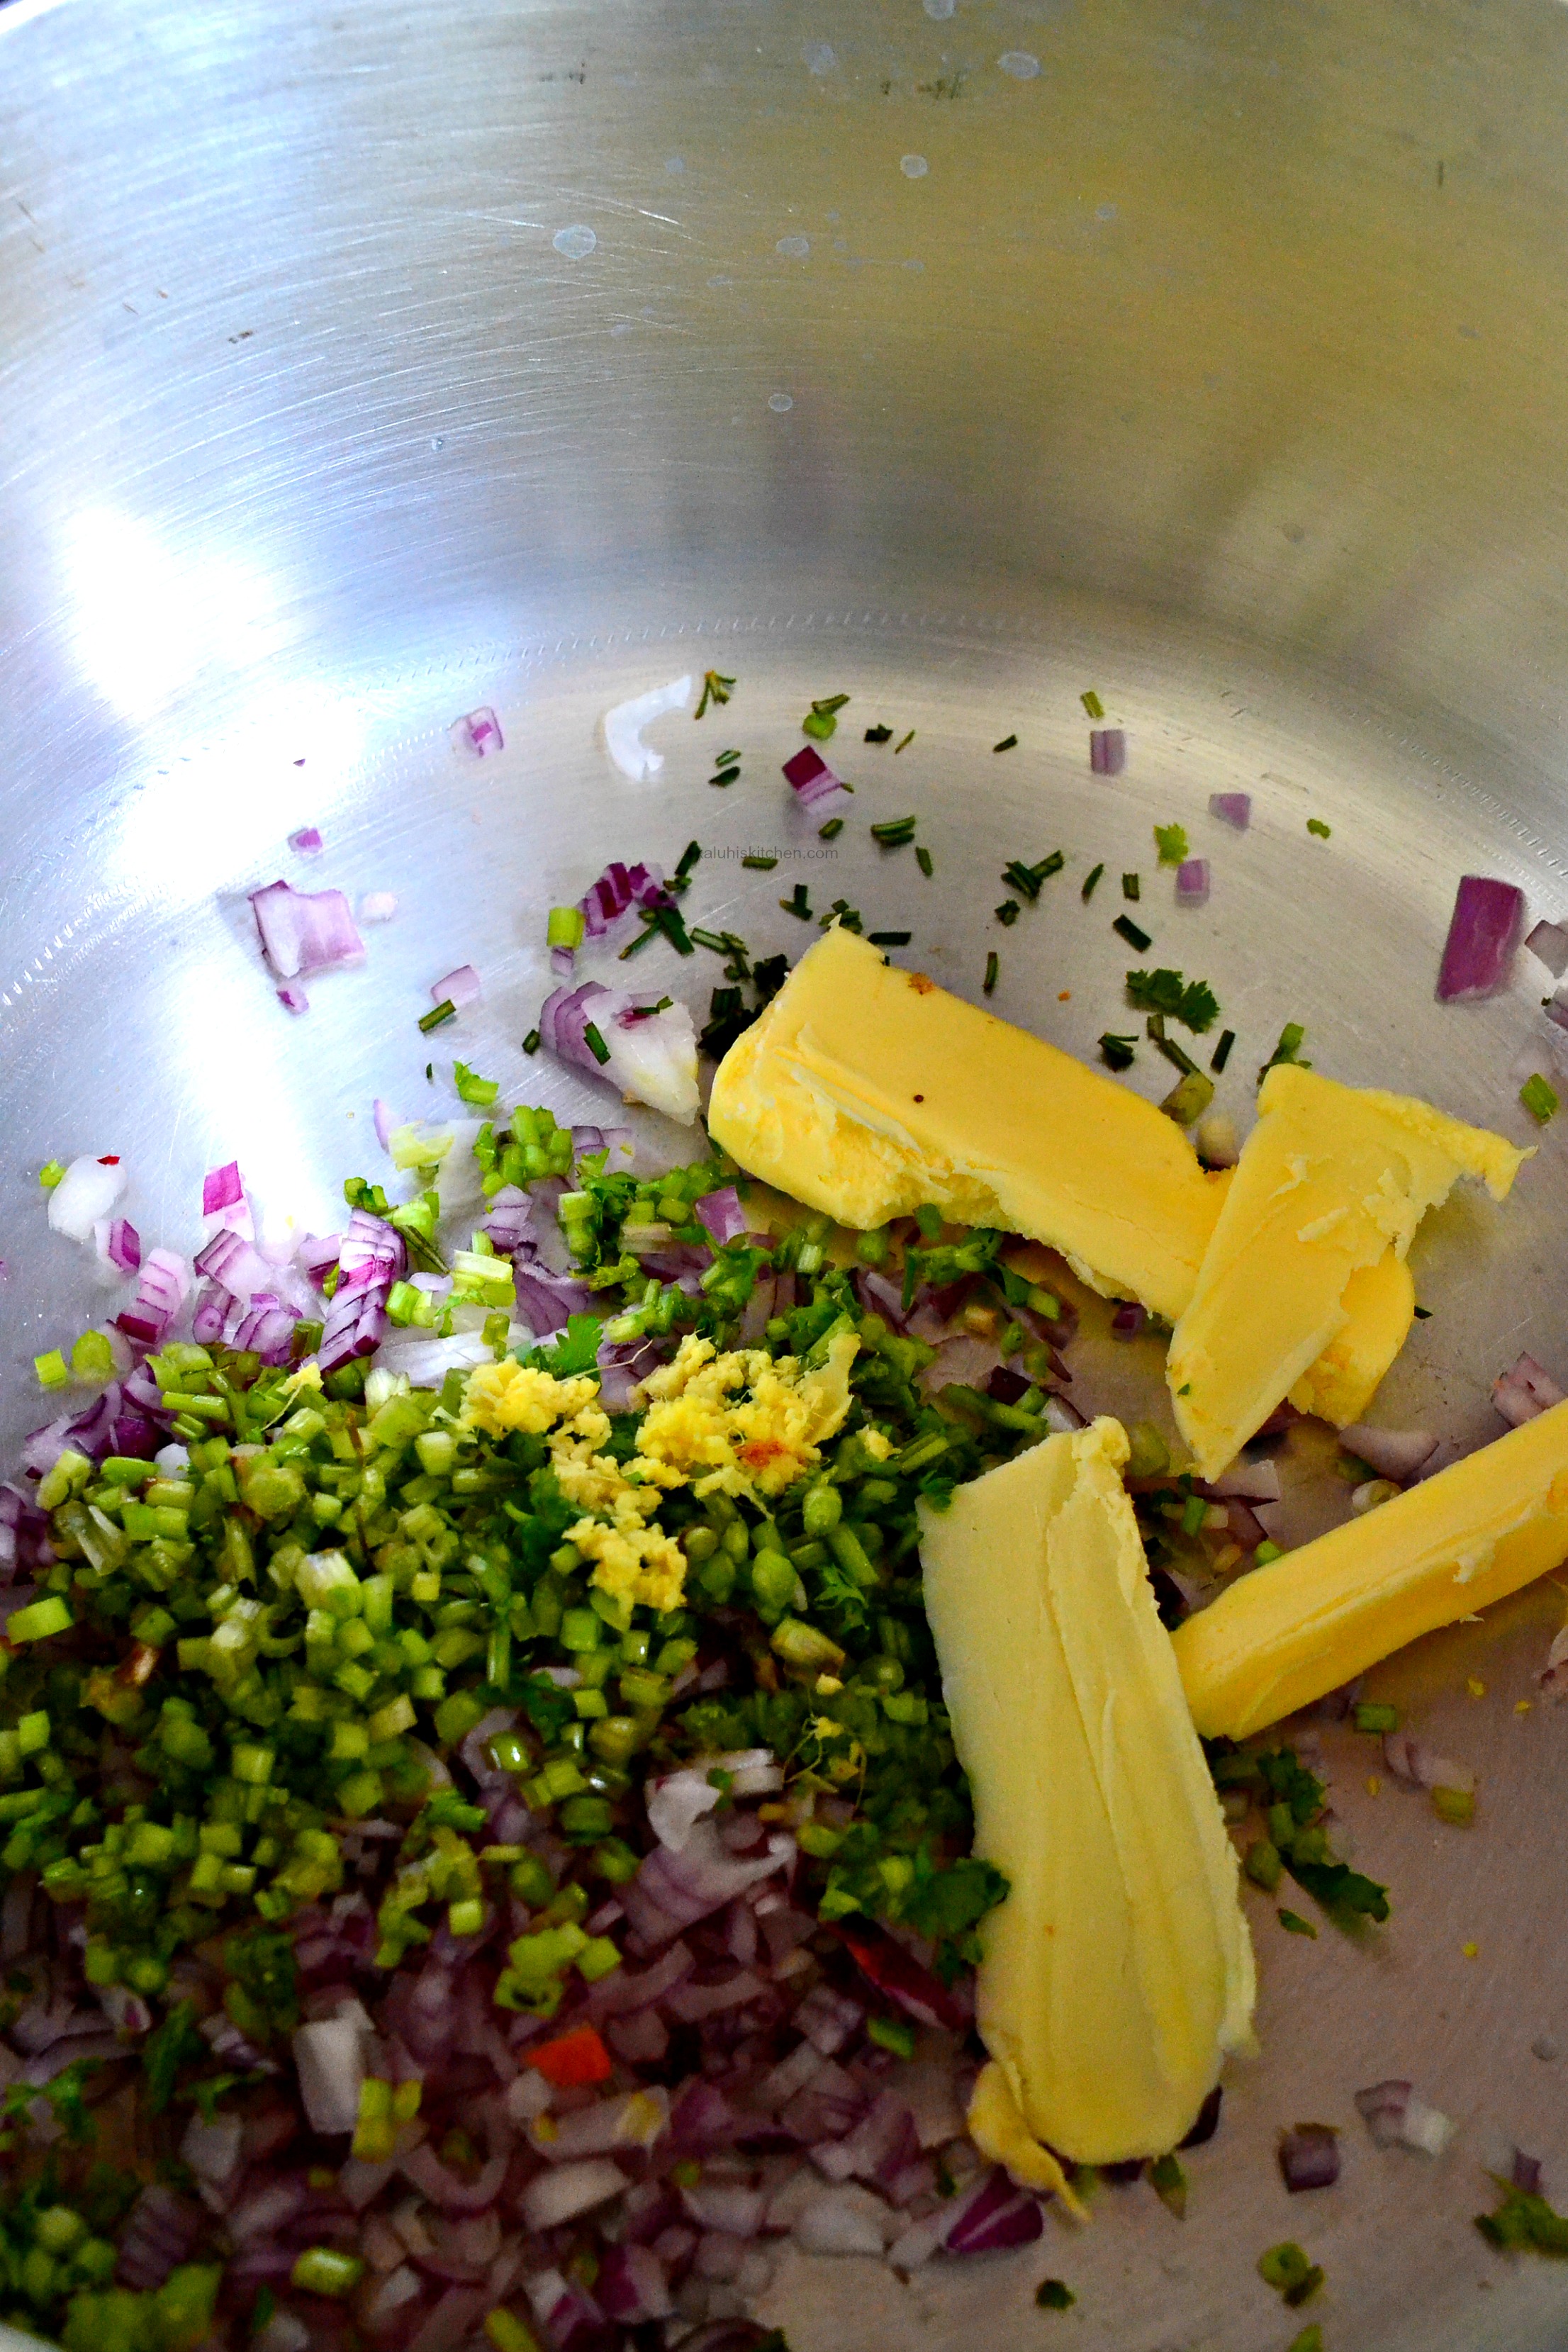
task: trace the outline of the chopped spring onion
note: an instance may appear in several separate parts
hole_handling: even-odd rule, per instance
[[[69,1385],[70,1372],[59,1349],[56,1349],[34,1357],[36,1374],[40,1387],[47,1391],[62,1388]]]
[[[867,935],[870,945],[885,947],[893,947],[908,945],[913,934],[908,930],[873,931]]]
[[[1269,1068],[1281,1064],[1298,1064],[1303,1067],[1311,1067],[1310,1064],[1300,1061],[1300,1048],[1304,1040],[1305,1031],[1303,1024],[1292,1022],[1285,1024],[1274,1051],[1258,1073],[1259,1085]]]
[[[728,703],[736,682],[735,677],[722,676],[714,669],[704,672],[702,691],[693,717],[700,720],[710,707],[721,707]]]
[[[1016,900],[1009,898],[999,904],[994,910],[996,919],[1005,927],[1010,927],[1017,921],[1021,910]]]
[[[610,1052],[600,1032],[593,1023],[589,1021],[584,1028],[584,1041],[598,1064],[602,1066],[610,1060]]]
[[[479,1076],[468,1066],[456,1060],[453,1066],[454,1083],[460,1099],[473,1108],[487,1108],[494,1104],[500,1091],[499,1083]]]
[[[1279,1923],[1286,1932],[1315,1940],[1318,1934],[1317,1927],[1290,1909],[1282,1907],[1276,1912]]]
[[[38,1172],[38,1182],[45,1191],[52,1191],[62,1182],[67,1173],[67,1166],[57,1160],[52,1160],[43,1164]]]
[[[988,995],[994,992],[996,985],[999,973],[999,959],[994,950],[987,953],[984,979],[983,983],[984,992]]]
[[[916,849],[916,859],[918,866],[926,878],[931,878],[933,872],[933,863],[931,852],[922,845],[917,845]]]
[[[1257,2271],[1263,2282],[1279,2294],[1289,2307],[1296,2308],[1309,2300],[1325,2282],[1321,2268],[1312,2263],[1301,2248],[1292,2242],[1285,2242],[1269,2249],[1258,2259]]]
[[[1521,1090],[1520,1098],[1523,1106],[1542,1125],[1554,1116],[1560,1107],[1559,1096],[1545,1077],[1537,1072],[1530,1076]]]
[[[688,843],[675,869],[678,877],[683,877],[689,874],[700,859],[702,853],[700,844],[695,838]]]
[[[994,753],[999,753],[1016,747],[1018,739],[1016,733],[1011,733],[992,746]]]
[[[1095,690],[1089,689],[1080,694],[1080,701],[1087,715],[1092,719],[1099,720],[1104,719],[1105,711],[1101,699]]]
[[[582,944],[585,931],[585,918],[580,905],[552,907],[548,914],[546,944],[552,950],[559,949],[574,950]]]
[[[851,699],[847,694],[839,694],[814,700],[810,711],[802,721],[802,731],[815,740],[825,740],[833,735],[837,728],[838,711]]]
[[[874,824],[869,828],[872,838],[885,847],[895,847],[906,845],[912,841],[917,821],[914,815]]]
[[[910,729],[908,732],[894,747],[895,755],[900,751],[915,740],[915,729]]]
[[[1475,1822],[1476,1800],[1474,1790],[1437,1785],[1430,1791],[1433,1809],[1440,1820],[1452,1825],[1469,1826]]]
[[[417,1025],[421,1033],[427,1034],[457,1016],[457,1006],[449,997],[435,1006],[429,1013],[420,1016]]]
[[[830,841],[837,837],[844,828],[844,820],[840,817],[835,817],[826,821],[818,830],[818,838]]]
[[[779,902],[782,908],[801,919],[808,921],[814,919],[814,911],[809,903],[807,885],[802,883],[796,883],[791,898]]]
[[[1122,899],[1131,902],[1139,901],[1141,895],[1141,880],[1137,872],[1123,873],[1121,879]]]
[[[1143,931],[1125,915],[1117,917],[1111,928],[1137,952],[1146,952],[1152,944],[1151,936]]]
[[[1131,1066],[1135,1059],[1136,1036],[1103,1033],[1098,1041],[1102,1057],[1108,1066],[1114,1071],[1121,1071]]]
[[[1082,886],[1079,898],[1086,903],[1090,899],[1106,869],[1104,863],[1100,862],[1093,867]]]
[[[532,1055],[539,1050],[542,1040],[540,1031],[536,1026],[527,1034],[522,1042],[522,1049],[526,1055]]]
[[[776,867],[779,861],[776,856],[761,855],[748,855],[742,859],[742,867],[751,870],[770,871]]]
[[[739,778],[741,772],[739,763],[731,763],[715,772],[709,780],[710,786],[724,788],[731,784]]]
[[[1222,1034],[1211,1058],[1210,1068],[1216,1073],[1222,1073],[1227,1063],[1236,1040],[1236,1031],[1227,1029]]]
[[[1215,1089],[1211,1079],[1197,1070],[1191,1070],[1183,1076],[1159,1107],[1180,1126],[1190,1127],[1206,1111],[1213,1100]]]

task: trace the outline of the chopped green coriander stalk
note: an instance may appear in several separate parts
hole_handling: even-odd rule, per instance
[[[1105,871],[1105,864],[1101,862],[1093,866],[1080,888],[1080,898],[1086,904],[1091,898]]]
[[[1326,840],[1331,837],[1331,827],[1325,822],[1314,818],[1307,820],[1307,830],[1310,835]]]

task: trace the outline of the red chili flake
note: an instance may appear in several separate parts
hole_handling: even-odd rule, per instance
[[[120,1164],[120,1155],[104,1155],[100,1158],[98,1164],[111,1166]]]

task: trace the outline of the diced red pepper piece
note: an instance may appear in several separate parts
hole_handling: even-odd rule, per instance
[[[542,2074],[548,2082],[560,2088],[589,2085],[608,2079],[613,2070],[613,2061],[598,2032],[592,2025],[584,2025],[550,2042],[527,2055],[527,2063]]]
[[[867,1933],[863,1928],[840,1929],[843,1942],[868,1980],[917,2021],[962,2032],[969,2022],[952,1995],[931,1972],[923,1968],[892,1938]]]

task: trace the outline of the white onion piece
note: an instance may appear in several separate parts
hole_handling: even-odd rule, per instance
[[[1445,1757],[1405,1730],[1384,1733],[1383,1744],[1384,1759],[1391,1773],[1408,1784],[1428,1790],[1441,1787],[1473,1794],[1476,1785],[1475,1774],[1470,1769]]]
[[[243,2124],[238,2116],[219,2116],[209,2125],[197,2115],[192,2117],[180,2144],[180,2157],[202,2180],[221,2192],[236,2177],[241,2162]]]
[[[1403,1491],[1397,1482],[1389,1478],[1375,1478],[1357,1486],[1352,1493],[1351,1505],[1352,1514],[1362,1516],[1392,1499]]]
[[[559,2226],[621,2193],[627,2186],[627,2176],[613,2162],[601,2158],[567,2164],[536,2177],[524,2190],[521,2202],[525,2226],[533,2232]]]
[[[361,2029],[353,2018],[342,2016],[300,2026],[291,2038],[302,2104],[312,2130],[326,2136],[352,2132],[357,2125],[361,2088],[365,2075]]]
[[[1339,1433],[1339,1444],[1347,1452],[1364,1463],[1380,1477],[1405,1484],[1414,1479],[1432,1456],[1436,1441],[1425,1430],[1400,1430],[1359,1423],[1344,1427]]]
[[[831,2255],[868,2255],[879,2259],[894,2238],[901,2235],[900,2218],[880,2198],[854,2183],[824,2189],[809,2201],[795,2221],[792,2234],[796,2246],[805,2252]]]
[[[690,673],[612,708],[603,721],[605,747],[616,769],[634,782],[648,782],[663,771],[664,756],[642,742],[640,730],[663,715],[689,707],[693,682]]]
[[[1491,1394],[1495,1410],[1516,1428],[1565,1400],[1565,1392],[1533,1357],[1523,1352],[1513,1365],[1494,1382]]]
[[[83,1244],[91,1241],[95,1223],[107,1218],[124,1191],[127,1179],[122,1164],[105,1165],[98,1157],[83,1156],[70,1162],[64,1177],[48,1195],[47,1217],[50,1228]]]
[[[716,1810],[722,1790],[708,1782],[705,1772],[693,1769],[669,1774],[654,1785],[646,1801],[649,1826],[664,1848],[674,1853],[684,1852],[698,1821]]]
[[[310,2341],[309,2330],[301,2320],[291,2312],[277,2310],[261,2330],[251,2338],[252,2352],[307,2352]],[[416,2279],[414,2292],[419,2291]]]
[[[1277,1462],[1267,1457],[1256,1462],[1237,1461],[1220,1476],[1211,1482],[1215,1496],[1269,1504],[1281,1500],[1281,1491]]]

